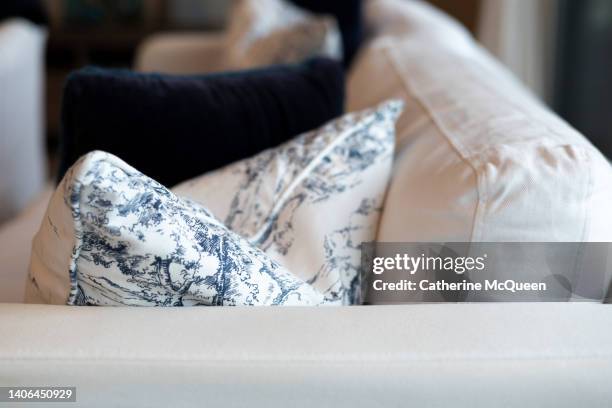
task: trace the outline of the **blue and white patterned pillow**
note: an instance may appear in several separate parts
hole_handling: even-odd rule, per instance
[[[402,101],[388,101],[373,109],[345,115],[316,130],[301,135],[282,145],[177,186],[172,190],[177,194],[188,197],[206,206],[232,230],[247,238],[280,264],[324,294],[327,302],[333,304],[360,304],[360,243],[375,240],[378,226],[380,211],[391,171],[395,140],[395,122],[402,110]]]
[[[265,254],[219,222],[205,208],[188,200],[179,198],[157,182],[145,176],[114,156],[101,152],[92,152],[79,160],[66,175],[51,200],[40,230],[34,239],[30,275],[43,299],[50,303],[84,305],[188,306],[195,305],[317,305],[323,303],[323,296],[306,283],[275,263]]]

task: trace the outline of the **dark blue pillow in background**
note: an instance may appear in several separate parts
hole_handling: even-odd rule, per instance
[[[41,0],[0,0],[0,21],[10,18],[17,17],[23,18],[29,20],[34,23],[40,25],[48,25],[48,15],[45,6]]]
[[[348,67],[359,48],[363,39],[364,33],[363,10],[362,0],[290,0],[295,4],[300,7],[319,14],[328,14],[334,16],[338,22],[341,33],[344,53],[344,66]]]
[[[93,150],[103,150],[116,155],[150,177],[169,187],[182,181],[255,154],[267,148],[275,146],[303,132],[313,129],[343,113],[344,97],[344,73],[339,63],[326,58],[316,58],[297,65],[282,65],[246,71],[193,76],[181,76],[137,73],[126,70],[95,68],[85,68],[70,75],[65,86],[62,108],[62,139],[60,143],[60,167],[58,180],[61,180],[68,168],[82,155]]]

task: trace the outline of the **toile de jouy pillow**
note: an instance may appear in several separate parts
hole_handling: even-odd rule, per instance
[[[31,284],[45,302],[56,304],[92,305],[177,306],[208,305],[317,305],[323,303],[323,297],[309,285],[273,261],[264,253],[224,226],[204,207],[175,195],[160,184],[139,172],[111,154],[95,151],[81,158],[67,173],[51,199],[40,229],[34,239],[30,270]]]
[[[281,265],[325,295],[326,302],[336,304],[356,304],[360,302],[360,243],[375,240],[382,204],[391,170],[395,135],[395,122],[402,109],[402,101],[388,101],[373,109],[347,114],[313,131],[304,134],[280,146],[178,185],[173,190],[176,194],[188,197],[210,209],[230,229],[249,239],[252,244],[260,248]]]
[[[326,15],[315,15],[284,0],[239,0],[235,2],[229,20],[229,25],[226,38],[227,59],[226,64],[228,68],[237,69],[245,69],[273,64],[294,63],[313,57],[320,56],[327,57],[337,60],[342,60],[342,45],[340,33],[336,20],[332,16]]]

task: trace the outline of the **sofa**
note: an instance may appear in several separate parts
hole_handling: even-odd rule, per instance
[[[26,20],[18,18],[11,18],[0,22],[0,199],[0,224],[19,213],[43,189],[46,172],[46,162],[44,158],[43,129],[43,89],[44,49],[46,41],[46,30]]]
[[[0,262],[3,282],[0,299],[0,385],[77,386],[77,406],[297,406],[334,406],[532,407],[608,406],[612,401],[612,310],[609,305],[587,301],[568,303],[454,303],[305,308],[104,308],[22,304],[31,239],[37,229],[49,196],[48,192],[0,231]],[[370,35],[349,72],[347,110],[359,109],[394,96],[405,100],[407,106],[397,125],[397,154],[377,239],[384,241],[612,241],[612,218],[605,215],[612,202],[612,170],[606,159],[579,134],[538,101],[510,73],[483,50],[457,22],[423,2],[397,0],[372,0],[365,5]],[[223,36],[199,34],[156,35],[139,49],[136,69],[180,73],[223,70],[218,56],[223,46]]]

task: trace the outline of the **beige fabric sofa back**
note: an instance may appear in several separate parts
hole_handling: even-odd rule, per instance
[[[16,214],[43,189],[46,171],[45,164],[43,130],[43,87],[44,51],[46,32],[38,26],[21,19],[12,19],[0,22],[0,224]]]

